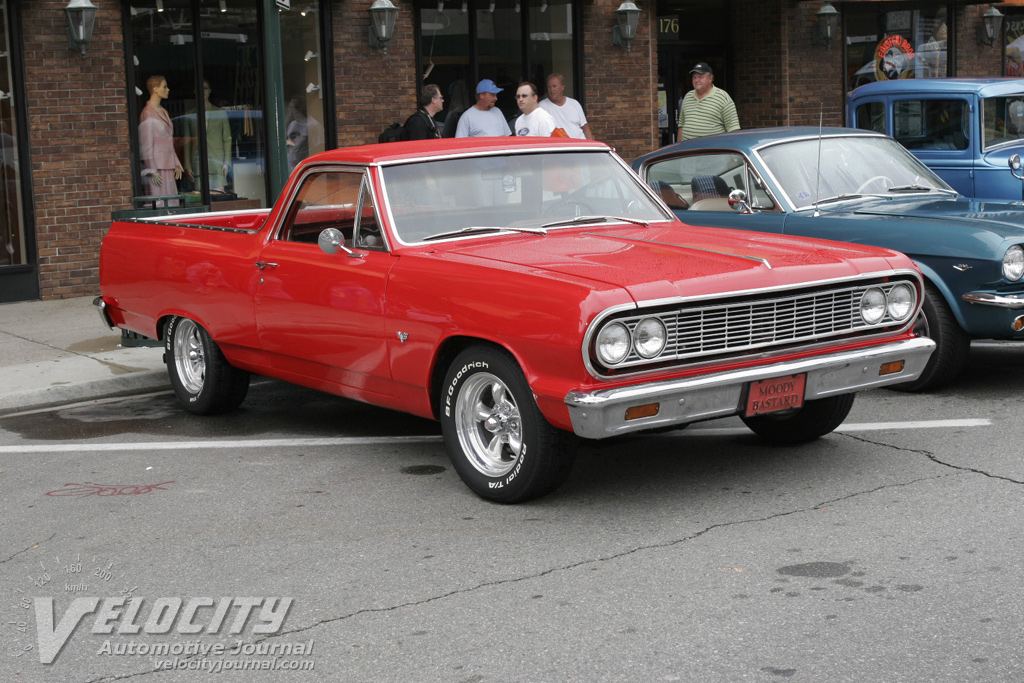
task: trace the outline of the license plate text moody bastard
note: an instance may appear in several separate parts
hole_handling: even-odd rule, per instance
[[[806,382],[806,374],[794,375],[751,382],[749,390],[746,411],[747,416],[799,408],[803,405]]]

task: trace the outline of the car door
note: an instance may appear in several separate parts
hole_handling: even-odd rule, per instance
[[[260,255],[261,274],[255,299],[255,312],[261,343],[275,368],[310,379],[297,381],[371,402],[389,403],[381,397],[393,395],[385,337],[384,313],[387,278],[397,259],[389,252],[380,232],[369,177],[360,170],[323,169],[310,172],[303,180],[284,219]],[[325,228],[336,228],[344,237],[344,248],[333,254],[324,253],[316,241]]]
[[[977,110],[965,96],[944,93],[941,97],[919,97],[896,99],[892,102],[893,112],[893,137],[957,191],[967,196],[975,196],[975,180],[974,175],[975,159],[981,143],[978,139],[979,129],[972,125],[972,117],[978,117]]]

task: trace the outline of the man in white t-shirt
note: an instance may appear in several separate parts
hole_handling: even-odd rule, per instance
[[[581,106],[578,101],[570,97],[565,96],[565,86],[564,77],[559,73],[552,73],[547,80],[547,90],[548,98],[540,102],[539,106],[550,114],[555,121],[556,127],[563,128],[570,138],[587,139],[593,139],[587,119]]]
[[[533,136],[550,137],[556,127],[553,117],[538,106],[539,94],[537,88],[533,83],[524,81],[517,87],[516,99],[522,115],[515,120],[515,136]]]
[[[469,137],[498,137],[512,135],[501,109],[496,109],[497,95],[504,90],[497,87],[492,79],[482,79],[477,86],[477,103],[463,113],[459,120],[456,131],[456,138]]]

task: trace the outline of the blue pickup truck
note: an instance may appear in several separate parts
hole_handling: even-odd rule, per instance
[[[847,96],[847,122],[849,126],[884,133],[893,137],[957,191],[965,196],[1019,201],[1024,198],[1021,180],[1012,174],[1008,166],[1010,157],[1015,154],[1024,155],[1024,79],[1008,78],[936,78],[932,79],[902,79],[870,83],[854,89]]]

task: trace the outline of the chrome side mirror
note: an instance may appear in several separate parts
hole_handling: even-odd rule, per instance
[[[740,213],[749,214],[753,212],[747,201],[747,196],[745,191],[741,189],[733,189],[728,196],[728,201],[730,208]]]
[[[1024,172],[1021,171],[1022,163],[1020,155],[1015,153],[1009,157],[1008,162],[1011,174],[1016,178],[1024,181]],[[1022,183],[1022,202],[1024,202],[1024,183]]]
[[[326,228],[318,235],[318,245],[321,250],[328,255],[332,255],[336,253],[340,250],[345,252],[348,257],[355,258],[360,258],[364,255],[356,253],[344,246],[344,235],[337,228]]]

